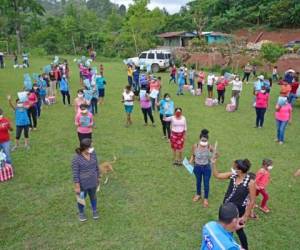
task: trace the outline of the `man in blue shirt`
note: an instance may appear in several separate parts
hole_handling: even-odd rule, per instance
[[[103,104],[104,102],[105,91],[106,83],[106,79],[101,75],[96,75],[95,82],[96,80],[96,85],[98,90],[99,102],[99,104]]]
[[[235,204],[230,202],[222,205],[219,209],[219,221],[217,222],[213,221],[206,224],[203,228],[202,235],[202,239],[201,250],[238,250],[243,249],[236,242],[233,237],[233,232],[243,227],[244,225],[239,217],[239,213],[237,208]]]

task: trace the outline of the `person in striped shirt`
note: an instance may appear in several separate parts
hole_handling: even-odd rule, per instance
[[[97,157],[92,146],[92,142],[90,138],[86,138],[80,141],[80,147],[76,149],[76,154],[73,159],[72,164],[72,169],[74,186],[74,190],[77,196],[79,196],[83,201],[86,197],[88,193],[91,205],[93,214],[93,219],[98,219],[99,217],[97,210],[97,198],[96,193],[99,183],[100,171],[99,173],[98,162]],[[79,202],[78,201],[79,216],[79,220],[82,222],[88,220],[84,212],[85,205]]]
[[[202,236],[202,242],[200,250],[238,250],[242,249],[240,245],[238,245],[233,236],[233,232],[245,226],[239,217],[239,213],[238,209],[234,203],[229,202],[224,204],[220,206],[219,211],[219,221],[213,221],[209,222],[203,227]]]

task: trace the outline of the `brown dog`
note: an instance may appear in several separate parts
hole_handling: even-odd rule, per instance
[[[113,172],[113,168],[112,164],[113,164],[117,161],[117,157],[115,156],[114,156],[112,161],[108,162],[104,162],[99,165],[100,177],[101,178],[108,174],[108,173]],[[108,178],[107,176],[104,182],[105,185],[108,181]]]

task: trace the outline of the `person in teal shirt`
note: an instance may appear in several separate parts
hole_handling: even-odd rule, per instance
[[[106,78],[105,80],[104,76],[100,75],[96,75],[95,82],[96,80],[96,85],[98,90],[99,102],[99,104],[103,104],[104,102],[105,91],[106,83]]]
[[[158,104],[160,112],[160,118],[162,126],[163,134],[163,138],[168,140],[170,139],[171,131],[171,127],[170,129],[171,122],[169,121],[165,121],[164,119],[165,117],[169,117],[174,115],[174,103],[171,99],[169,94],[167,92],[164,96],[164,97]]]

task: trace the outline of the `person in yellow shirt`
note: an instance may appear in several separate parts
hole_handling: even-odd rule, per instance
[[[127,69],[128,79],[128,83],[131,87],[133,83],[133,69],[131,64],[127,64]]]

